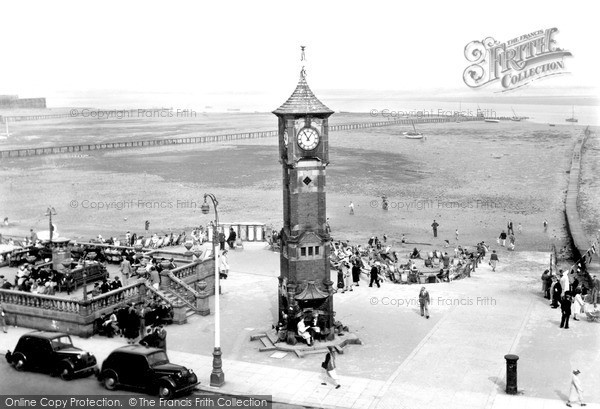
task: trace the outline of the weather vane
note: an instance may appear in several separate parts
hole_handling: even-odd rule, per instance
[[[301,48],[301,61],[305,61],[306,60],[305,53],[305,46],[300,46]],[[302,66],[301,72],[301,76],[304,77],[306,76],[306,72],[304,66]]]

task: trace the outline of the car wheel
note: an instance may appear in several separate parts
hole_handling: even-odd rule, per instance
[[[67,365],[62,365],[59,371],[59,375],[61,379],[67,381],[71,379],[72,379],[72,373],[71,368]]]
[[[103,378],[102,382],[104,386],[107,390],[115,390],[117,385],[117,381],[114,375],[112,374],[106,374]]]
[[[174,392],[172,386],[167,384],[160,384],[159,387],[158,393],[160,398],[168,399],[172,399],[174,394]]]
[[[12,363],[14,367],[17,371],[23,371],[25,368],[25,357],[21,354],[15,354],[12,359]]]

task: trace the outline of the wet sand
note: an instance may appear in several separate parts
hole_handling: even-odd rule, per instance
[[[566,241],[563,206],[571,154],[575,139],[582,131],[582,127],[505,122],[495,124],[476,123],[422,124],[418,129],[428,137],[424,141],[406,139],[400,135],[408,127],[396,126],[330,133],[330,164],[327,169],[328,214],[335,238],[364,243],[372,235],[386,234],[397,246],[402,233],[410,241],[442,247],[446,238],[455,246],[455,229],[459,230],[459,244],[472,245],[482,240],[495,245],[495,239],[509,220],[523,225],[523,234],[517,234],[517,250],[548,250],[552,243],[562,246]],[[201,215],[200,208],[204,192],[214,193],[219,200],[220,221],[253,221],[267,223],[278,229],[281,225],[281,172],[277,157],[277,142],[275,138],[225,143],[95,152],[88,155],[63,155],[15,160],[3,160],[0,167],[3,194],[0,203],[3,214],[9,217],[11,225],[0,230],[4,234],[26,234],[30,228],[47,230],[46,208],[51,204],[58,212],[54,219],[61,234],[78,239],[96,236],[123,235],[126,230],[142,233],[145,219],[151,222],[151,232],[178,231],[209,222],[213,215]],[[434,240],[430,226],[434,218],[440,224],[438,238]],[[386,195],[390,202],[389,211],[381,210],[381,195]],[[349,215],[348,205],[352,200],[355,205],[355,215]],[[545,233],[541,224],[548,219],[549,227]]]

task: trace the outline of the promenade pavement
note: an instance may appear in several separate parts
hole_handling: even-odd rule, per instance
[[[259,343],[249,341],[250,335],[270,329],[275,317],[279,255],[264,248],[264,244],[247,243],[245,249],[230,252],[231,274],[224,282],[221,299],[223,367],[226,382],[219,392],[238,395],[272,395],[273,401],[311,407],[346,408],[564,408],[572,369],[580,369],[588,408],[600,408],[600,352],[600,324],[585,321],[571,322],[571,330],[559,330],[560,313],[550,308],[541,295],[540,276],[548,261],[548,253],[500,251],[500,265],[495,273],[484,262],[469,279],[440,284],[426,284],[432,299],[430,320],[420,317],[416,297],[421,285],[401,285],[385,282],[381,288],[369,288],[365,280],[354,291],[336,294],[334,300],[338,317],[360,337],[364,345],[349,346],[337,359],[341,389],[321,385],[321,354],[298,358],[293,353],[277,359],[271,352],[258,352]],[[211,301],[211,317],[193,316],[186,325],[168,327],[168,352],[172,361],[193,368],[199,375],[202,390],[215,391],[209,385],[214,333],[213,306]],[[94,352],[101,361],[115,348],[126,343],[123,338],[106,338],[95,336],[88,339],[73,338],[76,345]],[[518,396],[505,395],[505,367],[504,354],[518,354]],[[13,348],[19,337],[30,329],[10,327],[7,334],[0,334],[0,351]]]

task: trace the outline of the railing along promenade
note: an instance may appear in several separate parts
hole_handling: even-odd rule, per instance
[[[12,158],[59,154],[77,153],[111,149],[121,149],[162,146],[209,143],[224,142],[249,139],[254,139],[277,136],[278,131],[264,131],[228,134],[156,139],[132,141],[94,143],[71,145],[0,150],[0,158]],[[351,130],[396,125],[455,122],[457,117],[427,117],[405,118],[393,120],[359,123],[332,125],[328,128],[331,132],[346,130]],[[460,122],[475,121],[483,121],[482,117],[460,117]]]

